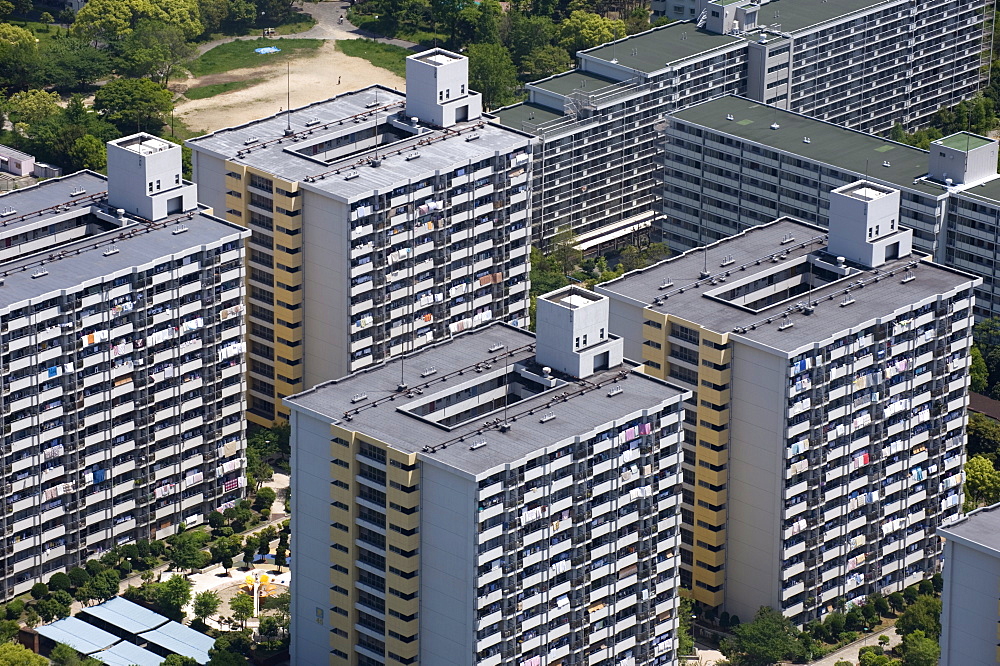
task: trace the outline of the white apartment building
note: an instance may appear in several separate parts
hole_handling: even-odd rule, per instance
[[[608,332],[608,299],[573,286],[538,298],[538,336],[500,322],[470,331],[291,397],[293,510],[292,661],[303,664],[446,664],[450,666],[675,664],[677,656],[680,450],[684,400],[690,392],[642,374],[622,358],[622,341]]]
[[[830,236],[820,227],[787,218],[756,227],[597,287],[611,299],[612,331],[626,339],[626,355],[642,356],[646,372],[691,388],[684,453],[683,579],[699,602],[747,617],[766,604],[803,624],[834,609],[837,598],[858,604],[870,593],[897,591],[936,572],[942,549],[936,530],[961,512],[969,358],[976,277],[935,263],[911,250],[912,231],[899,226],[899,192],[871,182],[855,182],[832,192]]]
[[[0,196],[0,347],[0,421],[3,427],[2,550],[0,557],[0,594],[6,600],[57,571],[64,571],[118,544],[173,535],[179,524],[196,525],[211,511],[233,505],[243,494],[243,241],[246,231],[216,217],[195,202],[196,186],[181,179],[181,147],[142,133],[108,143],[108,177],[84,171]]]
[[[997,512],[1000,505],[993,505],[972,511],[962,519],[937,532],[945,539],[941,622],[942,626],[940,665],[945,666],[968,664],[1000,664],[1000,544],[1000,523]]]
[[[991,34],[984,17],[992,14],[993,0],[828,0],[824,1],[666,0],[664,10],[654,0],[653,11],[688,19],[578,53],[576,69],[527,85],[528,101],[497,111],[499,123],[536,134],[533,198],[535,242],[547,241],[560,230],[573,229],[582,249],[592,251],[648,233],[659,213],[657,195],[663,168],[662,149],[656,128],[671,113],[722,95],[735,94],[866,132],[886,132],[898,121],[910,129],[926,125],[934,111],[972,97],[987,82]]]
[[[190,141],[194,171],[204,201],[252,231],[249,248],[249,418],[263,425],[288,417],[280,398],[495,319],[528,325],[531,136],[483,121],[480,95],[467,88],[467,59],[439,48],[407,58],[408,94],[374,86]]]
[[[913,230],[914,247],[933,256],[936,262],[979,275],[984,282],[976,289],[976,317],[991,317],[1000,311],[1000,294],[996,271],[997,230],[1000,226],[1000,177],[997,172],[998,143],[990,139],[963,132],[935,141],[927,151],[849,129],[803,115],[767,107],[745,98],[726,96],[673,114],[665,131],[665,160],[662,214],[656,236],[678,252],[712,242],[782,216],[790,216],[827,227],[830,223],[830,190],[864,178],[900,191],[899,223]]]

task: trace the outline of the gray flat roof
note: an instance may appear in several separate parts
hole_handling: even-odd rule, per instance
[[[610,62],[617,58],[619,66],[647,73],[652,73],[663,69],[669,64],[719,48],[745,44],[745,38],[713,33],[701,29],[693,22],[676,22],[603,45],[582,51],[578,53]]]
[[[597,76],[582,70],[570,70],[526,85],[562,95],[567,95],[577,90],[584,90],[590,92],[618,84],[621,82],[602,76]]]
[[[209,660],[208,650],[214,647],[214,639],[191,628],[173,621],[169,622],[156,629],[142,633],[139,637],[148,642],[180,655],[190,657],[202,665]]]
[[[491,115],[495,116],[501,125],[524,131],[533,131],[526,128],[526,124],[535,125],[565,117],[563,113],[554,110],[548,107],[537,104],[525,102],[510,106],[491,112]]]
[[[811,314],[795,311],[788,316],[793,326],[779,331],[786,308],[806,299],[805,295],[752,313],[726,302],[704,296],[705,292],[717,290],[699,277],[706,263],[712,276],[731,273],[730,281],[742,280],[751,275],[771,270],[775,265],[769,258],[786,251],[788,256],[778,263],[789,264],[799,257],[826,249],[825,229],[791,218],[781,218],[773,222],[750,229],[702,248],[698,248],[597,286],[597,292],[645,302],[653,311],[670,313],[719,333],[726,333],[788,353],[795,352],[804,346],[825,340],[839,332],[862,325],[876,318],[890,316],[899,308],[949,291],[979,279],[974,276],[927,261],[919,254],[886,263],[876,270],[860,269],[849,281],[867,280],[865,286],[850,293],[856,302],[840,308],[841,292],[847,285],[843,280],[810,291],[810,299],[819,302]],[[915,262],[919,265],[912,272],[916,279],[901,284],[906,266]],[[756,329],[734,334],[735,327],[747,327],[756,322]],[[666,279],[675,283],[668,291],[659,289]],[[654,298],[668,297],[660,306],[653,305]],[[734,262],[721,268],[727,256]],[[795,242],[782,242],[790,234]],[[877,275],[882,276],[878,282],[868,281]],[[771,323],[760,323],[770,317]]]
[[[1000,555],[1000,503],[981,508],[969,513],[962,519],[946,527],[939,528],[938,533],[942,536],[962,541],[971,546],[978,546],[983,550],[994,551],[994,555]]]
[[[36,628],[37,633],[53,641],[68,645],[80,653],[88,655],[113,645],[119,642],[119,638],[82,620],[75,617],[67,617],[47,625],[40,626]]]
[[[358,162],[376,155],[373,149],[356,152],[326,164],[293,152],[303,142],[316,143],[326,134],[341,133],[342,125],[353,122],[355,117],[386,123],[390,117],[404,109],[405,94],[380,86],[371,86],[235,127],[222,129],[186,142],[191,148],[207,150],[224,159],[237,161],[289,181],[299,181],[304,188],[331,194],[347,200],[368,196],[372,190],[386,190],[423,174],[430,175],[437,170],[450,170],[461,164],[493,157],[495,152],[508,152],[528,143],[530,137],[507,127],[479,120],[460,124],[446,130],[432,128],[418,135],[378,147],[378,154],[384,158],[377,169]],[[413,151],[420,154],[419,160],[407,161],[404,154]],[[354,169],[359,176],[346,181],[344,175]],[[477,141],[466,140],[474,130],[479,136]],[[285,130],[290,125],[294,135],[286,138]],[[306,183],[307,178],[315,178],[314,182]]]
[[[0,264],[0,275],[5,279],[0,289],[0,309],[55,291],[72,288],[84,282],[138,266],[149,264],[200,246],[243,237],[249,233],[244,228],[198,210],[193,212],[175,215],[154,226],[134,222],[115,229],[12,260]],[[113,246],[118,252],[107,255],[103,254]],[[188,229],[182,233],[173,233],[182,226]],[[39,271],[48,271],[45,275],[34,277]]]
[[[87,210],[94,202],[103,198],[107,190],[107,180],[105,176],[87,170],[56,178],[49,179],[28,187],[15,190],[0,195],[0,214],[12,208],[16,213],[0,216],[0,225],[5,229],[15,228],[22,223],[34,223],[38,221],[38,217],[59,212],[56,208],[68,206],[67,210]]]
[[[936,196],[947,194],[943,187],[923,181],[914,184],[914,180],[927,174],[929,166],[929,152],[921,149],[850,129],[800,114],[783,110],[741,97],[730,95],[714,99],[671,114],[673,118],[746,140],[751,141],[835,167],[861,174],[869,173],[869,179],[890,183]],[[778,123],[779,129],[771,129],[772,123]],[[809,136],[810,143],[803,142]]]
[[[122,597],[115,597],[103,603],[81,609],[80,614],[90,615],[131,634],[135,634],[155,628],[168,622],[168,618]]]
[[[794,32],[810,28],[852,13],[871,8],[878,8],[883,5],[900,4],[898,0],[774,0],[760,7],[757,21],[759,25],[773,26],[778,23],[782,32]]]
[[[403,394],[376,407],[364,408],[366,402],[352,403],[352,396],[365,393],[369,402],[395,394],[401,376],[400,363],[404,364],[403,378],[411,389],[422,386],[424,392],[413,399],[425,401],[437,391],[456,386],[476,376],[473,366],[480,362],[490,362],[494,371],[503,364],[533,363],[535,336],[529,332],[500,323],[494,323],[423,348],[401,360],[397,359],[318,386],[285,399],[286,404],[316,413],[343,427],[377,438],[404,452],[416,453],[473,475],[522,458],[564,439],[587,432],[640,410],[651,408],[683,395],[684,389],[633,371],[619,385],[624,386],[624,394],[609,399],[607,388],[596,389],[550,404],[555,394],[566,392],[573,394],[582,387],[578,380],[568,378],[566,384],[510,405],[509,416],[515,416],[530,410],[537,410],[534,415],[521,416],[506,433],[492,428],[481,435],[477,433],[485,422],[497,418],[503,411],[483,415],[465,424],[446,430],[402,411],[411,400]],[[592,384],[613,380],[623,368],[618,367],[587,378],[586,382]],[[448,446],[431,453],[423,452],[423,447],[439,445],[451,441]],[[488,445],[472,450],[468,449],[471,443],[484,438]],[[363,407],[349,422],[344,418],[345,411]],[[437,371],[424,379],[420,374],[431,366]],[[539,418],[549,412],[556,416],[540,424]],[[463,377],[457,374],[460,369],[469,376]],[[504,345],[498,352],[488,350]]]

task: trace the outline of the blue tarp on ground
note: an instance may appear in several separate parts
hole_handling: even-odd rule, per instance
[[[275,53],[280,52],[281,49],[274,47],[263,47],[261,48],[254,49],[255,52],[259,54],[271,54]]]
[[[35,628],[37,633],[58,643],[63,643],[83,654],[88,655],[113,645],[118,642],[119,638],[82,620],[75,617],[68,617],[46,625]]]

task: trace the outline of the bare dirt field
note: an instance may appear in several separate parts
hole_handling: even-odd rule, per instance
[[[259,118],[277,113],[286,107],[286,63],[265,64],[267,55],[261,55],[262,66],[182,81],[184,89],[239,80],[264,79],[260,84],[199,100],[182,100],[176,105],[175,114],[190,130],[207,132],[243,124]],[[364,59],[350,57],[336,50],[334,40],[328,40],[312,55],[292,61],[290,67],[291,107],[295,108],[349,91],[377,83],[403,91],[406,80],[386,70],[374,66]]]

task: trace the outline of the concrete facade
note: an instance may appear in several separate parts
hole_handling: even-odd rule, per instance
[[[837,597],[858,604],[870,593],[897,591],[936,572],[942,547],[934,530],[959,516],[961,506],[973,290],[980,280],[908,252],[874,266],[837,257],[820,227],[784,217],[596,287],[612,300],[612,332],[632,338],[625,349],[640,347],[646,372],[692,389],[685,426],[682,580],[699,602],[750,618],[762,604],[772,606],[802,625],[831,611]],[[850,227],[865,243],[865,224]]]
[[[190,141],[194,173],[207,201],[225,211],[227,219],[252,229],[249,249],[250,359],[248,384],[251,421],[265,425],[288,417],[280,398],[495,319],[528,325],[531,136],[478,120],[477,94],[467,90],[467,59],[440,49],[410,57],[408,71],[417,78],[409,95],[375,86]],[[468,108],[469,120],[451,122],[459,102]],[[426,115],[448,127],[427,122]]]
[[[898,224],[912,230],[914,249],[931,254],[936,262],[978,275],[983,279],[976,291],[975,316],[988,317],[1000,313],[1000,285],[997,281],[996,251],[1000,224],[1000,181],[996,168],[997,142],[961,132],[932,143],[929,151],[858,132],[810,117],[760,105],[743,97],[723,97],[674,114],[665,130],[667,168],[664,172],[663,214],[658,223],[657,237],[678,252],[713,242],[785,215],[830,227],[832,191],[864,179],[900,192]],[[943,181],[947,170],[953,183]]]
[[[293,616],[291,657],[294,663],[376,665],[390,662],[488,666],[513,663],[568,663],[578,661],[604,666],[625,662],[664,665],[676,663],[679,470],[682,402],[689,393],[635,371],[623,362],[582,379],[543,367],[533,334],[497,322],[286,399],[292,410],[293,483],[302,513],[292,510],[292,532],[313,531],[293,552],[293,600],[300,589],[306,600]],[[322,614],[325,598],[334,606],[329,616]]]
[[[0,261],[0,336],[2,343],[0,410],[3,414],[3,543],[0,555],[0,596],[7,600],[57,572],[77,566],[111,548],[140,539],[161,539],[176,532],[181,524],[199,525],[211,511],[232,507],[244,495],[244,276],[243,231],[194,203],[180,213],[151,220],[134,217],[109,201],[109,188],[126,197],[102,175],[85,171],[0,196],[0,208],[16,211],[6,216],[0,242],[6,249]],[[171,168],[180,171],[180,152],[171,150]]]
[[[648,235],[660,212],[656,201],[664,166],[657,128],[669,114],[722,95],[735,94],[866,132],[886,132],[897,122],[909,129],[924,127],[938,109],[972,97],[987,81],[991,37],[983,17],[990,14],[994,1],[836,0],[812,3],[685,0],[656,1],[652,13],[680,21],[576,54],[577,69],[526,85],[528,101],[495,112],[502,124],[536,134],[533,238],[536,243],[548,243],[558,232],[572,229],[584,251],[595,252]]]

